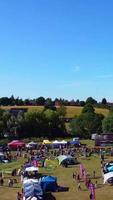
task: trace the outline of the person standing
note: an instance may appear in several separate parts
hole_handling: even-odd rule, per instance
[[[97,177],[96,176],[96,171],[94,169],[93,174],[93,178]]]
[[[91,200],[93,200],[93,196],[92,193],[90,193],[89,198]]]
[[[79,182],[78,185],[78,191],[81,191],[81,186]]]
[[[3,186],[4,184],[4,179],[2,177],[0,180],[0,185]]]

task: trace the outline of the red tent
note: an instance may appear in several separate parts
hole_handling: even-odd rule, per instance
[[[23,141],[17,140],[13,140],[12,142],[8,143],[8,146],[11,148],[16,149],[20,147],[25,147],[25,143]]]

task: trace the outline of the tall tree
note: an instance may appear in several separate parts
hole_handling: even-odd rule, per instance
[[[102,125],[103,115],[97,114],[94,112],[94,109],[92,105],[90,104],[86,104],[80,116],[77,117],[73,120],[72,121],[70,125],[71,130],[73,135],[80,136],[78,137],[85,138],[90,138],[92,133],[101,133],[102,131]]]
[[[36,104],[39,105],[44,105],[46,100],[45,99],[44,97],[38,97],[36,100]]]
[[[107,103],[107,102],[106,98],[103,98],[101,103],[104,105],[108,104]]]
[[[88,97],[86,101],[86,104],[93,104],[91,105],[97,104],[97,101],[91,97]]]
[[[107,117],[105,117],[102,124],[103,130],[103,132],[112,133],[113,133],[113,110],[110,110],[110,111]]]
[[[95,109],[94,109],[92,104],[88,103],[87,103],[82,110],[82,113],[86,113],[89,112],[94,113],[95,111]]]

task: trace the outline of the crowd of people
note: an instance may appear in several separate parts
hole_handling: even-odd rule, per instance
[[[13,160],[17,161],[18,160],[21,158],[24,158],[27,164],[33,161],[33,158],[37,156],[38,158],[43,160],[44,161],[46,158],[54,160],[53,159],[60,155],[70,155],[73,157],[78,158],[82,156],[86,158],[91,156],[92,154],[96,154],[100,155],[100,160],[101,168],[105,167],[104,166],[104,154],[101,148],[99,149],[93,148],[89,148],[86,146],[78,146],[80,147],[75,146],[65,145],[61,145],[57,148],[51,148],[51,146],[47,145],[40,145],[35,149],[31,148],[27,148],[21,149],[23,148],[18,148],[16,151],[6,150],[4,153],[8,160],[12,161]],[[11,173],[11,178],[8,179],[7,184],[8,187],[13,187],[18,182],[16,177],[19,176],[21,176],[23,167],[22,165],[20,169],[13,169]],[[73,179],[77,181],[78,189],[78,191],[82,191],[81,182],[80,184],[81,179],[80,174],[76,172],[74,172],[73,175]],[[0,177],[0,186],[4,186],[4,182],[6,184],[4,180],[4,176],[2,174]],[[22,198],[22,196],[19,191],[17,194],[17,200],[21,200]],[[96,172],[95,169],[92,173],[92,176],[95,180],[96,176]],[[85,184],[87,188],[90,183],[91,179],[87,179],[87,181]],[[97,186],[97,181],[96,179],[95,186],[96,188]],[[90,200],[92,200],[91,193],[90,195]],[[43,162],[42,167],[44,167],[44,162]]]

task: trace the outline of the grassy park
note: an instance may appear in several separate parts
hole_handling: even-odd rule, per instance
[[[12,0],[0,0],[0,106],[0,200],[113,200],[113,94],[112,90],[113,86],[113,1],[95,0]]]
[[[53,163],[53,168],[50,169],[40,168],[40,173],[48,174],[54,176],[56,176],[58,180],[58,184],[61,186],[69,187],[69,191],[65,192],[59,192],[53,193],[51,197],[50,196],[48,200],[65,200],[63,199],[70,200],[88,200],[89,198],[89,192],[86,188],[83,182],[81,180],[81,185],[82,191],[78,191],[76,179],[75,181],[72,177],[73,172],[79,172],[79,165],[73,166],[67,168],[63,168],[63,167],[58,165],[56,160],[54,160]],[[107,185],[109,184],[103,185],[103,181],[101,177],[101,173],[100,158],[98,155],[92,155],[91,157],[85,158],[81,156],[78,159],[84,166],[92,181],[94,183],[95,183],[97,179],[96,199],[99,200],[105,200],[107,199],[112,200],[113,188],[113,186]],[[19,169],[21,165],[25,162],[25,159],[21,158],[17,161],[13,161],[12,163],[6,164],[0,164],[0,170],[5,172],[4,174],[5,182],[4,186],[0,186],[0,199],[7,200],[17,199],[16,198],[16,193],[17,191],[21,191],[21,188],[20,177],[17,177],[18,183],[13,186],[13,188],[9,188],[7,184],[8,179],[11,175],[10,174],[11,170],[15,168]],[[86,140],[82,141],[83,144],[87,144],[88,146],[93,147],[94,145],[95,144],[91,141],[89,140],[85,141]],[[93,172],[94,169],[96,172],[96,178],[94,179],[92,178]],[[112,158],[108,156],[106,156],[107,161],[112,159]]]

